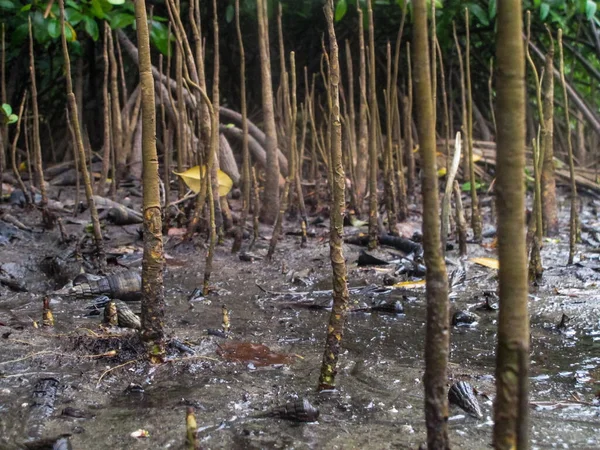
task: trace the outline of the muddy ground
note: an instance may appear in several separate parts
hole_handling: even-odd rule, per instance
[[[165,288],[169,337],[188,344],[194,355],[171,348],[169,363],[152,367],[143,362],[135,332],[100,329],[100,317],[85,317],[85,301],[69,301],[50,294],[80,270],[72,256],[87,221],[85,212],[72,224],[63,213],[66,232],[78,237],[72,244],[61,243],[59,230],[42,231],[40,213],[5,204],[3,209],[34,229],[30,233],[0,221],[3,240],[0,255],[2,276],[21,282],[27,293],[0,286],[0,449],[41,448],[39,439],[70,435],[72,449],[137,449],[184,448],[186,406],[195,406],[202,449],[241,448],[417,449],[425,440],[422,381],[425,322],[424,288],[390,289],[386,292],[353,294],[353,300],[370,303],[373,296],[399,300],[404,307],[404,314],[358,312],[349,315],[335,392],[317,395],[316,390],[329,311],[306,306],[329,296],[330,274],[327,220],[321,225],[311,225],[308,247],[300,248],[300,237],[285,235],[272,261],[245,262],[230,253],[231,239],[217,249],[212,279],[213,291],[207,298],[189,302],[191,292],[202,284],[205,253],[200,244],[180,244],[179,236],[166,237]],[[600,201],[584,196],[582,220],[585,226],[575,265],[567,267],[568,235],[546,242],[543,251],[545,274],[541,286],[531,288],[531,448],[600,449],[600,267],[598,243]],[[478,310],[485,290],[496,290],[495,270],[466,261],[467,281],[454,289],[451,309],[474,311],[480,318],[474,327],[453,327],[448,385],[458,380],[468,381],[476,390],[483,413],[481,421],[451,406],[450,432],[453,448],[480,450],[491,446],[497,311]],[[110,270],[140,269],[141,245],[136,225],[118,226],[105,224],[106,247],[121,266],[110,265]],[[300,423],[274,418],[255,418],[256,414],[298,398],[308,398],[321,412],[317,423]],[[267,345],[272,351],[289,355],[280,363],[261,366],[261,360],[229,361],[220,350],[228,342],[248,342]],[[393,273],[395,266],[358,267],[356,263],[361,247],[345,244],[350,286],[384,285],[383,278]],[[44,406],[33,395],[40,379],[57,379],[55,399]],[[41,319],[42,297],[49,293],[56,323],[54,328],[33,328]],[[223,304],[231,311],[231,339],[206,334],[208,329],[220,329]],[[66,261],[62,275],[40,270],[40,264],[55,257]],[[258,256],[266,254],[271,228],[261,228],[261,239],[252,251]],[[495,257],[494,249],[470,243],[469,256]],[[403,231],[409,236],[420,227],[417,208]],[[567,229],[568,206],[561,203],[561,229]],[[384,247],[377,255],[397,259],[399,251]],[[129,435],[140,428],[149,431],[149,438],[134,438]],[[286,222],[284,231],[299,231],[296,222]],[[557,328],[564,312],[569,318],[565,327]],[[458,263],[457,251],[449,251],[450,262]],[[115,356],[97,356],[116,349]],[[348,226],[347,235],[360,231]]]

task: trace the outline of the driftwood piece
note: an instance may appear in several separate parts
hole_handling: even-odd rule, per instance
[[[234,184],[238,184],[240,180],[240,175],[238,167],[230,145],[226,137],[220,132],[219,139],[219,159],[220,169],[228,175],[233,180]]]

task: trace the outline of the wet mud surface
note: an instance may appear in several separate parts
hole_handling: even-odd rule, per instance
[[[327,227],[310,226],[315,233],[306,248],[300,248],[300,237],[284,236],[271,263],[261,259],[249,263],[230,253],[231,241],[217,248],[212,279],[213,292],[206,298],[188,299],[202,283],[205,251],[190,244],[177,245],[178,237],[166,238],[165,294],[167,305],[166,320],[169,336],[191,348],[194,354],[170,346],[170,362],[152,367],[142,361],[142,349],[134,331],[101,330],[99,317],[85,317],[86,300],[67,300],[50,295],[56,326],[52,328],[34,328],[33,321],[41,322],[42,297],[53,292],[80,270],[69,256],[75,244],[61,244],[58,230],[41,232],[39,212],[14,211],[34,232],[16,230],[0,249],[1,274],[21,281],[28,291],[22,293],[0,285],[0,449],[45,448],[35,443],[68,434],[73,449],[131,449],[182,448],[185,442],[185,408],[195,407],[201,446],[209,449],[232,448],[329,448],[416,449],[425,442],[422,377],[425,330],[425,288],[384,288],[384,277],[392,275],[396,265],[359,267],[356,263],[361,247],[345,244],[351,286],[353,302],[370,304],[377,297],[401,302],[403,314],[363,311],[349,314],[335,392],[316,394],[316,389],[329,311],[320,307],[329,299],[330,271]],[[541,285],[530,289],[531,335],[531,448],[600,449],[600,275],[596,233],[599,229],[598,201],[587,200],[590,213],[581,217],[590,232],[583,232],[576,265],[567,266],[568,236],[544,243],[544,278]],[[466,261],[466,281],[453,289],[450,312],[465,311],[477,314],[476,324],[452,327],[448,386],[458,380],[468,381],[474,388],[484,417],[480,420],[451,405],[449,426],[453,448],[478,449],[491,447],[497,310],[481,308],[486,290],[496,291],[495,270]],[[128,269],[140,269],[141,247],[136,225],[122,226],[107,225],[107,247]],[[276,406],[305,397],[321,411],[317,423],[301,423],[256,415]],[[230,310],[231,331],[228,339],[206,333],[221,328],[223,304]],[[39,267],[41,262],[57,256],[64,259],[63,278]],[[262,228],[262,238],[251,251],[258,256],[266,254],[271,229]],[[495,250],[470,243],[468,256],[495,257]],[[64,222],[67,232],[81,237],[86,220],[76,223]],[[398,250],[383,247],[376,255],[389,259],[398,258]],[[52,396],[36,394],[40,381],[56,389]],[[240,342],[257,344],[236,355],[231,346]],[[129,435],[140,428],[149,431],[149,438],[134,438]],[[283,231],[298,231],[299,225],[287,222]],[[456,250],[448,253],[449,261],[459,264]],[[261,344],[269,348],[267,352],[251,353]],[[346,234],[359,231],[348,226]],[[112,264],[110,270],[125,270]],[[381,289],[364,289],[371,284]]]

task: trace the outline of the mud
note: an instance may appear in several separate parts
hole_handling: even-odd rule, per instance
[[[424,288],[394,289],[378,294],[353,294],[353,301],[370,303],[375,295],[402,302],[404,313],[358,312],[349,315],[335,392],[316,394],[316,390],[329,311],[300,305],[328,296],[330,271],[327,228],[312,225],[308,248],[301,249],[299,236],[284,236],[272,261],[243,261],[229,252],[231,241],[218,248],[214,263],[213,292],[207,297],[189,301],[191,293],[202,284],[205,251],[198,245],[179,245],[177,236],[166,238],[165,288],[168,335],[184,345],[170,347],[170,362],[152,367],[143,361],[143,349],[134,331],[115,332],[99,328],[101,317],[85,317],[87,301],[67,300],[51,295],[55,328],[34,328],[33,321],[41,322],[42,297],[62,287],[66,274],[73,277],[88,257],[84,245],[80,253],[83,262],[73,263],[78,240],[84,232],[85,214],[75,223],[64,222],[67,232],[77,237],[71,244],[61,244],[58,230],[42,231],[40,212],[11,211],[35,231],[9,230],[0,252],[1,274],[20,280],[29,292],[17,292],[0,285],[0,449],[24,449],[27,442],[69,434],[73,449],[133,449],[182,448],[185,442],[185,408],[195,407],[202,449],[325,448],[415,449],[425,442],[422,377],[425,324]],[[595,232],[585,234],[575,266],[567,266],[568,236],[544,243],[543,256],[545,271],[542,285],[530,289],[532,448],[594,449],[600,447],[600,318],[599,255],[594,247]],[[490,448],[491,441],[497,311],[475,309],[484,301],[483,291],[496,289],[495,271],[466,261],[466,282],[454,288],[451,311],[474,311],[480,318],[473,326],[452,328],[448,385],[462,379],[474,386],[484,418],[479,420],[451,406],[450,431],[453,448],[474,449]],[[131,269],[140,268],[141,246],[136,225],[118,226],[106,224],[107,246],[114,261]],[[358,267],[359,246],[345,245],[351,288],[375,284],[382,287],[395,265]],[[256,415],[279,405],[306,398],[321,411],[317,423],[301,423]],[[249,358],[243,362],[222,356],[232,342],[263,344],[273,353],[286,356],[263,366]],[[50,417],[31,425],[35,387],[39,380],[52,378],[59,382]],[[584,222],[591,230],[599,230],[598,201],[586,200]],[[231,330],[227,339],[206,332],[221,328],[223,304],[230,310]],[[39,269],[41,261],[56,257],[65,265],[57,274]],[[271,230],[264,228],[253,254],[265,255]],[[468,255],[494,257],[494,250],[470,243]],[[149,431],[149,438],[134,438],[129,435],[140,428]],[[384,248],[377,256],[397,257],[398,251]],[[287,222],[283,231],[298,231],[298,224]],[[449,260],[458,262],[456,251],[450,251]],[[558,328],[564,313],[569,318]],[[413,229],[420,229],[416,215]],[[566,214],[560,224],[566,230]]]

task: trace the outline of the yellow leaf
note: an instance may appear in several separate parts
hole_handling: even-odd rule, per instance
[[[478,264],[485,267],[493,269],[499,269],[499,263],[498,259],[485,257],[477,257],[475,258],[471,258],[470,261],[476,264]]]
[[[445,167],[441,167],[443,168],[438,169],[438,177],[442,177],[442,176],[446,175],[447,171]]]
[[[416,281],[406,281],[397,283],[392,286],[392,287],[396,288],[400,288],[411,289],[425,287],[426,282],[424,281],[426,280],[420,280]]]
[[[174,174],[178,175],[191,190],[195,193],[199,193],[201,189],[202,183],[206,170],[206,166],[195,166],[182,173],[174,172]],[[217,175],[219,187],[219,196],[223,196],[227,195],[233,186],[233,182],[227,174],[220,170],[219,170]]]
[[[19,171],[21,172],[25,172],[27,169],[27,165],[25,161],[24,161],[20,163],[19,167]]]
[[[473,154],[473,162],[475,163],[483,159],[482,155],[477,154]]]

